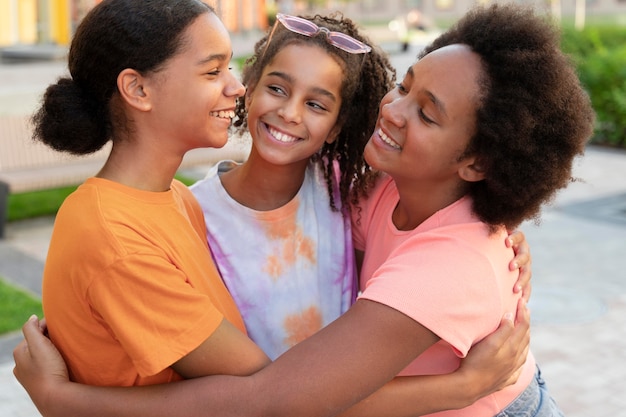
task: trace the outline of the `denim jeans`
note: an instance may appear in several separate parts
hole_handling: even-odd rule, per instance
[[[526,389],[510,404],[502,411],[494,417],[564,417],[564,415],[548,392],[545,382],[542,378],[540,370],[538,366],[535,375]]]

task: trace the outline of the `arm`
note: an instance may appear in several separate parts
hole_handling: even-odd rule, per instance
[[[406,393],[408,400],[402,402],[408,404],[411,408],[415,407],[415,410],[409,410],[406,415],[411,415],[411,412],[419,414],[430,411],[414,411],[422,409],[417,407],[425,407],[424,410],[436,410],[456,408],[471,404],[477,398],[495,391],[513,382],[517,376],[512,377],[506,384],[501,386],[497,374],[492,385],[486,383],[490,380],[483,374],[478,378],[470,376],[467,380],[474,381],[470,386],[476,388],[477,392],[470,392],[463,389],[459,390],[463,385],[453,381],[463,380],[468,377],[462,373],[463,366],[461,370],[449,376],[443,376],[423,378],[416,377],[399,379],[387,387],[384,392],[393,392],[392,387],[396,387],[398,394]],[[28,380],[27,365],[33,366],[32,372],[38,372],[36,366],[36,357],[22,356],[22,362],[20,363],[16,355],[16,360],[18,364],[16,368],[16,375],[31,394],[36,403],[38,403],[38,392],[41,392],[40,387],[45,391],[44,375],[39,375],[42,381],[41,385],[37,383],[38,377],[36,376]],[[380,404],[385,404],[384,396],[381,390],[381,394],[368,400],[369,406],[376,401],[381,401]],[[445,389],[439,387],[456,388],[458,392],[446,393]],[[93,411],[93,407],[86,401],[87,408],[86,413]],[[396,407],[398,403],[396,399],[392,396],[390,401]],[[516,329],[516,334],[523,334],[520,325]],[[471,354],[463,363],[468,365],[473,354]],[[487,365],[491,363],[489,360],[483,360],[481,365]],[[430,382],[414,382],[421,379],[430,379]],[[495,336],[491,336],[485,340],[499,340]],[[383,405],[384,414],[388,413],[389,408]],[[21,372],[23,376],[19,378],[20,368],[27,371]],[[473,351],[480,352],[479,347],[475,347]],[[487,358],[491,358],[491,354],[482,356]],[[459,402],[451,402],[450,399],[455,399]],[[41,374],[45,374],[45,370],[40,370]],[[78,396],[74,398],[78,400],[82,397]],[[235,373],[239,375],[246,374],[245,373]],[[450,381],[446,382],[446,378],[450,378]],[[473,369],[470,367],[465,367],[465,369]],[[477,353],[475,357],[481,357]],[[430,387],[433,391],[427,391]],[[507,345],[511,346],[510,340]],[[480,360],[475,362],[481,364]],[[404,317],[401,313],[396,313]],[[479,380],[479,384],[474,382]],[[118,399],[113,400],[118,403]],[[371,411],[375,410],[372,406]],[[27,360],[32,359],[30,363]],[[479,375],[478,372],[473,375]],[[36,339],[35,335],[31,336]],[[16,352],[20,351],[19,347]],[[512,336],[511,340],[515,340]],[[501,365],[506,367],[506,364]],[[503,366],[502,370],[506,369]],[[408,381],[413,380],[413,382]],[[480,383],[486,384],[482,385]]]
[[[360,300],[346,314],[324,329],[296,346],[267,367],[249,377],[221,376],[200,378],[159,386],[124,388],[91,387],[68,382],[67,373],[59,370],[54,354],[50,355],[52,345],[37,329],[36,321],[31,320],[24,327],[26,341],[18,346],[14,352],[16,362],[15,375],[25,387],[44,416],[84,415],[89,416],[196,416],[207,415],[207,410],[220,417],[254,415],[291,416],[295,413],[301,416],[333,416],[368,396],[391,379],[413,359],[438,340],[436,336],[400,312],[375,302]]]
[[[245,335],[229,322],[225,318],[215,331],[202,344],[172,365],[173,369],[185,378],[193,378],[202,376],[223,374],[228,375],[250,375],[268,365],[271,359]]]
[[[529,315],[524,303],[519,304],[514,330],[510,321],[504,318],[498,330],[474,347],[455,373],[437,376],[396,378],[381,389],[344,413],[342,417],[388,415],[391,409],[394,416],[412,416],[446,409],[459,408],[473,403],[476,399],[502,388],[515,381],[528,352],[529,332]],[[133,394],[132,389],[99,388],[70,383],[63,360],[48,338],[44,337],[35,320],[31,318],[24,327],[25,340],[14,350],[16,365],[14,373],[27,390],[44,416],[64,415],[68,410],[77,415],[92,415],[95,406],[92,402],[96,397],[101,415],[119,415],[126,410],[133,416],[135,402],[142,395],[177,399],[194,392],[190,400],[194,402],[193,395],[197,395],[196,403],[203,394],[203,385],[192,386],[186,391],[187,382],[152,387],[142,393]],[[158,405],[157,410],[166,410]],[[198,403],[196,408],[203,409]]]
[[[514,327],[512,319],[504,317],[497,330],[472,348],[458,370],[451,374],[428,376],[397,377],[378,391],[340,415],[342,417],[375,417],[380,416],[407,417],[466,407],[472,404],[477,400],[516,382],[528,355],[530,339],[530,317],[524,301],[519,302]]]

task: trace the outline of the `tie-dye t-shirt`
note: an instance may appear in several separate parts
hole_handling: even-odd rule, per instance
[[[303,184],[296,196],[284,206],[270,211],[256,211],[242,205],[231,198],[220,183],[219,174],[234,168],[235,162],[223,160],[211,170],[206,178],[193,185],[191,189],[203,208],[207,230],[208,241],[216,264],[243,317],[249,336],[273,359],[334,320],[349,308],[356,294],[356,285],[350,219],[344,212],[331,210],[326,184],[319,164],[311,162],[307,168]],[[336,191],[335,204],[341,201]]]

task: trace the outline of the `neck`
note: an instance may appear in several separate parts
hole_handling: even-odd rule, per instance
[[[256,152],[253,146],[247,160],[240,166],[221,175],[220,179],[225,189],[231,197],[241,204],[249,208],[260,211],[266,211],[280,208],[293,199],[300,189],[303,183],[308,160],[286,165],[275,165],[267,162]]]
[[[171,155],[156,153],[150,150],[140,149],[127,140],[122,142],[114,143],[110,154],[104,166],[96,176],[120,183],[127,186],[147,191],[160,192],[169,190],[172,181],[182,161],[183,155]]]
[[[448,206],[463,197],[466,193],[465,182],[459,181],[455,181],[449,184],[417,184],[414,182],[408,182],[396,181],[396,185],[399,193],[399,201],[392,215],[392,221],[398,230],[413,230],[438,211]]]

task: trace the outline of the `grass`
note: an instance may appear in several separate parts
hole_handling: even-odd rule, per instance
[[[11,332],[20,329],[24,322],[34,313],[39,317],[43,317],[43,313],[41,301],[36,297],[8,283],[0,277],[0,334]]]
[[[9,222],[14,221],[28,219],[37,217],[54,215],[57,211],[66,197],[78,187],[76,186],[64,187],[30,192],[11,194],[8,197],[7,219]],[[194,180],[177,174],[176,178],[188,186],[196,181]]]
[[[31,192],[14,194],[10,194],[8,198],[7,218],[8,222],[43,216],[52,215],[56,213],[64,199],[72,192],[76,189],[76,186]]]

